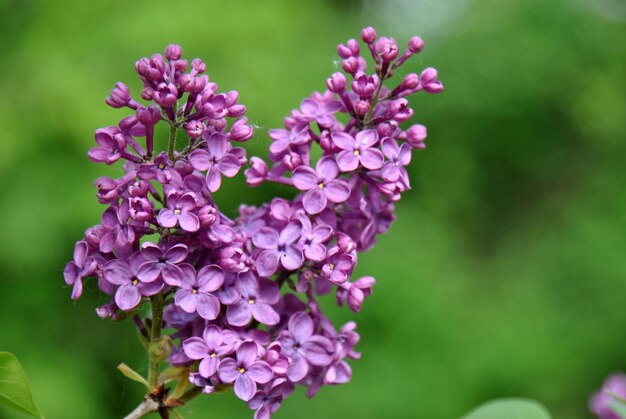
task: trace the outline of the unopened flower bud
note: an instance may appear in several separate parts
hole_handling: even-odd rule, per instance
[[[427,136],[427,130],[425,126],[419,124],[415,124],[409,128],[406,132],[406,140],[408,144],[415,148],[422,149],[426,147],[424,141]]]
[[[185,125],[185,129],[187,133],[190,138],[195,139],[200,138],[205,130],[205,128],[204,124],[200,121],[196,120],[192,120]]]
[[[414,36],[409,39],[408,44],[408,49],[414,54],[421,52],[424,47],[424,42],[421,37],[417,36]]]
[[[335,72],[327,81],[327,86],[330,91],[334,93],[340,93],[345,91],[347,82],[346,77],[341,72]]]
[[[375,30],[371,27],[367,27],[361,30],[361,38],[365,43],[369,44],[373,43],[376,39],[377,35]]]
[[[171,61],[180,59],[182,55],[182,49],[180,45],[175,44],[171,44],[169,45],[168,45],[165,51],[165,55],[167,59]]]

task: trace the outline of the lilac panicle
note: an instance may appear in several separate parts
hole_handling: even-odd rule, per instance
[[[351,278],[361,251],[371,248],[394,220],[394,204],[410,186],[407,169],[413,151],[425,148],[426,128],[418,123],[404,129],[402,124],[414,115],[406,96],[420,92],[436,94],[444,89],[434,68],[408,74],[394,84],[394,75],[402,65],[425,47],[422,38],[412,37],[403,51],[392,37],[380,37],[372,27],[361,32],[364,48],[354,38],[336,47],[345,73],[336,72],[326,80],[324,92],[314,92],[286,117],[282,127],[269,130],[268,159],[247,156],[244,148],[236,146],[255,135],[237,91],[222,92],[206,73],[207,65],[199,59],[184,60],[182,48],[172,43],[164,52],[137,60],[134,67],[143,84],[139,96],[120,81],[104,101],[111,107],[128,111],[118,124],[95,130],[95,145],[87,154],[93,162],[119,165],[123,171],[121,178],[99,177],[95,183],[97,200],[106,206],[99,223],[85,231],[63,273],[74,300],[83,294],[83,280],[93,277],[110,300],[97,309],[97,315],[117,321],[130,316],[145,337],[149,338],[148,324],[171,340],[169,363],[185,370],[178,379],[187,380],[207,394],[231,388],[255,413],[255,418],[269,418],[298,385],[307,387],[310,398],[324,386],[346,383],[353,374],[348,362],[361,356],[354,349],[359,339],[353,321],[338,329],[322,313],[318,299],[333,291],[337,304],[358,313],[376,282],[373,277]],[[249,187],[272,181],[294,190],[294,199],[276,197],[258,207],[241,205],[237,218],[224,216],[214,195],[249,162],[245,175]],[[157,124],[165,125],[170,131],[166,149],[156,149]],[[151,388],[165,410],[176,408],[178,402]],[[155,314],[163,313],[163,323],[141,318],[147,303]],[[368,72],[368,60],[374,63]]]

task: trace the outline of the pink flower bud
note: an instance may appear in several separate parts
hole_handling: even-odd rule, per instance
[[[426,139],[427,135],[427,130],[425,126],[419,124],[415,124],[409,128],[406,132],[406,140],[408,144],[415,148],[421,149],[425,148],[424,140]]]
[[[327,86],[330,91],[334,93],[340,93],[345,91],[347,82],[346,77],[341,72],[335,72],[327,81]]]
[[[166,47],[165,54],[166,58],[170,61],[178,60],[181,58],[182,54],[182,49],[180,45],[175,44],[171,44]]]
[[[424,47],[424,42],[421,37],[417,36],[414,36],[409,39],[408,44],[408,48],[411,53],[415,54],[421,52]]]
[[[195,120],[191,121],[185,125],[185,129],[187,133],[190,138],[195,139],[200,138],[205,130],[205,126],[202,122]]]
[[[377,35],[375,30],[371,27],[367,27],[361,30],[361,38],[365,43],[369,44],[373,43],[376,39]]]

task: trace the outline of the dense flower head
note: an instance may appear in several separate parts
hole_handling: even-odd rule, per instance
[[[252,157],[244,174],[250,187],[270,181],[291,187],[298,194],[291,200],[278,197],[258,207],[242,205],[234,220],[221,213],[213,195],[249,163],[244,149],[233,144],[249,140],[254,135],[236,91],[221,93],[205,73],[207,67],[200,59],[185,60],[180,45],[168,45],[164,55],[156,54],[138,60],[134,66],[143,84],[140,98],[134,99],[126,84],[116,83],[105,103],[114,108],[125,108],[132,111],[115,126],[98,129],[88,158],[108,165],[123,162],[124,175],[117,179],[103,177],[95,180],[98,201],[106,206],[99,224],[86,230],[63,274],[75,300],[82,295],[84,278],[96,276],[99,288],[112,299],[97,310],[98,315],[116,320],[131,317],[148,339],[150,326],[170,331],[169,363],[186,371],[182,378],[201,388],[204,394],[233,387],[235,395],[248,403],[257,418],[268,418],[297,385],[306,386],[311,397],[323,386],[349,382],[353,371],[346,361],[361,356],[353,350],[359,339],[353,321],[338,329],[322,313],[317,299],[333,291],[338,304],[358,312],[376,282],[373,277],[352,278],[361,251],[371,248],[394,220],[394,204],[410,186],[407,167],[414,149],[423,149],[427,131],[423,125],[400,126],[414,115],[405,96],[421,91],[438,94],[443,87],[434,68],[407,75],[397,84],[388,86],[397,69],[410,57],[424,48],[423,39],[413,36],[403,52],[393,38],[379,37],[372,28],[365,28],[360,35],[375,65],[370,73],[358,42],[352,39],[337,48],[345,73],[334,73],[326,82],[327,91],[313,93],[285,118],[283,127],[269,130],[269,158]],[[168,150],[155,150],[155,125],[169,125]],[[164,314],[162,324],[139,316],[144,303]]]

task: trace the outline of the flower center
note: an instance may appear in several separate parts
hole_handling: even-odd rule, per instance
[[[195,287],[191,289],[192,294],[197,294],[198,292],[198,291]]]
[[[175,215],[179,215],[181,212],[181,210],[179,209],[175,209],[174,212]]]
[[[355,156],[359,156],[360,152],[359,150],[354,150],[354,154]]]
[[[136,278],[132,280],[132,285],[136,286],[138,284],[138,280]]]
[[[158,167],[160,170],[164,169],[165,165],[163,163],[159,163],[158,166]]]
[[[324,183],[322,182],[321,181],[318,185],[318,189],[323,189],[324,187]]]
[[[245,371],[246,370],[242,367],[239,367],[238,370],[242,375]]]
[[[211,358],[215,358],[216,357],[216,353],[214,352],[213,351],[210,355]]]
[[[335,265],[334,263],[330,263],[329,265],[329,269],[332,270],[334,270],[335,266]]]
[[[255,303],[255,299],[254,298],[250,298],[248,301],[249,304],[253,304]]]

